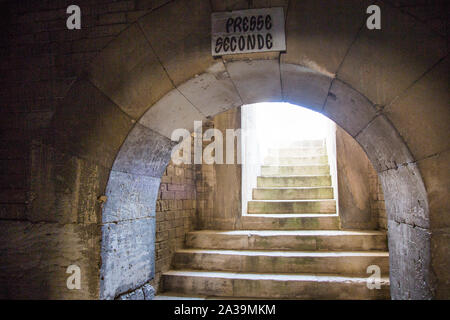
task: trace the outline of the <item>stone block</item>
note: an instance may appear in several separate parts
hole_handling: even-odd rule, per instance
[[[149,284],[145,284],[142,288],[142,290],[144,294],[144,299],[147,300],[153,300],[153,299],[156,294],[156,289],[155,291],[154,287]]]
[[[433,32],[423,23],[419,22],[415,17],[403,13],[399,10],[390,8],[390,4],[378,3],[382,12],[381,30],[370,30],[363,27],[360,33],[348,52],[338,73],[337,77],[350,85],[365,96],[375,104],[383,106],[387,105],[400,95],[446,54],[446,40]],[[366,7],[360,9],[363,14]]]
[[[431,244],[432,268],[436,277],[436,285],[435,298],[445,300],[449,298],[450,278],[450,248],[448,244],[450,243],[450,230],[448,229],[444,229],[433,231],[431,237]]]
[[[115,223],[107,223],[102,226],[102,247],[101,254],[102,264],[100,274],[100,299],[113,299],[119,294],[141,286],[153,278],[155,270],[154,266],[155,252],[155,217],[127,221],[123,221]]]
[[[283,7],[285,15],[286,17],[288,6],[289,0],[253,0],[252,3],[252,8],[262,8],[279,7]]]
[[[160,178],[169,162],[172,148],[176,144],[167,138],[138,123],[129,134],[126,140],[123,144],[117,156],[113,166],[113,170],[129,173],[138,174],[159,178]]]
[[[424,228],[429,228],[430,223],[429,216],[429,208],[426,191],[418,168],[416,164],[410,164],[406,166],[402,166],[397,169],[392,169],[381,172],[379,176],[382,184],[385,197],[385,204],[389,219],[414,226],[418,226]]]
[[[210,67],[203,73],[178,86],[179,91],[205,116],[213,116],[229,109],[242,105],[242,102],[224,65],[222,62],[218,62]]]
[[[135,119],[139,118],[151,105],[157,101],[173,87],[172,83],[159,62],[145,36],[140,28],[137,24],[133,24],[123,32],[103,50],[101,54],[92,62],[89,68],[89,79],[125,112]]]
[[[414,160],[408,148],[405,144],[402,138],[386,117],[382,115],[377,117],[355,137],[367,154],[369,159],[377,172],[379,173],[385,170],[396,168],[401,165],[408,163],[415,161]]]
[[[155,207],[160,181],[160,179],[143,175],[129,174],[112,170],[110,175],[108,184],[106,190],[106,194],[107,200],[104,206],[102,219],[103,223],[107,223],[127,220],[131,220],[155,216]]]
[[[101,203],[97,200],[104,192],[109,173],[109,169],[91,162],[69,154],[61,152],[52,147],[37,142],[32,144],[31,161],[31,173],[29,203],[29,210],[27,210],[27,218],[31,221],[41,221],[67,223],[96,223],[101,221]]]
[[[278,102],[282,101],[281,90],[280,74],[279,59],[274,60],[247,60],[227,62],[226,64],[226,68],[244,104],[248,104],[262,102]]]
[[[8,204],[2,203],[0,206],[0,218],[3,220],[26,220],[27,208],[26,204]]]
[[[182,129],[186,129],[190,132],[192,132],[194,128],[194,121],[204,121],[205,117],[195,106],[180,93],[178,89],[174,89],[168,93],[156,103],[145,113],[139,121],[139,123],[170,139],[173,131],[180,128]]]
[[[155,295],[155,289],[148,283],[135,290],[125,294],[120,295],[117,299],[118,300],[153,300],[153,299]]]
[[[212,10],[214,12],[223,11],[227,11],[242,10],[249,9],[249,5],[247,0],[213,0],[209,2],[211,2]]]
[[[402,299],[411,300],[420,299],[432,299],[432,280],[430,266],[431,261],[430,248],[430,234],[429,230],[403,223],[399,223],[389,219],[388,222],[388,235],[390,262],[390,278],[391,298],[395,300]]]
[[[445,228],[450,228],[450,198],[447,193],[450,189],[450,150],[425,159],[418,161],[418,167],[420,170],[427,193],[430,213],[429,215],[430,223],[432,229]]]
[[[448,73],[449,69],[449,58],[446,58],[410,88],[390,105],[385,108],[384,112],[402,136],[416,159],[421,159],[427,156],[450,149],[450,113],[449,100],[450,102]]]
[[[283,63],[280,65],[281,75],[282,93],[284,101],[317,111],[321,111],[325,102],[332,79],[328,76],[308,68],[299,65]]]
[[[282,54],[281,61],[285,64],[297,64],[311,69],[329,77],[333,77],[364,22],[366,16],[365,12],[370,2],[366,0],[362,1],[358,0],[342,1],[329,1],[325,3],[313,0],[305,1],[290,1],[286,24],[287,44],[286,54]]]
[[[84,80],[80,80],[73,85],[62,102],[61,107],[56,112],[53,118],[48,142],[54,145],[59,151],[65,151],[96,163],[105,167],[110,168],[126,136],[132,127],[132,119],[123,113],[124,112],[106,96],[89,82]]]
[[[138,20],[154,51],[162,63],[170,78],[176,86],[201,73],[214,63],[214,59],[211,55],[210,42],[210,37],[211,23],[210,19],[211,9],[209,1],[197,0],[177,0],[161,7]]]
[[[100,229],[97,224],[84,225],[80,224],[34,223],[19,221],[0,221],[0,254],[2,261],[0,268],[0,299],[98,299],[99,281],[98,274],[98,268],[100,261]],[[67,279],[71,275],[65,272],[70,265],[77,265],[80,269],[80,289],[71,290],[67,288]]]
[[[118,300],[145,300],[143,290],[140,288],[137,289],[131,292],[121,295],[116,299]]]
[[[376,115],[376,110],[370,101],[365,97],[341,81],[336,79],[332,83],[324,108],[323,113],[328,117],[334,121],[341,127],[347,131],[353,137],[359,133]]]

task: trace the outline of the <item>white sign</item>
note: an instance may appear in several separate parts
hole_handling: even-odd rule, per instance
[[[213,56],[219,56],[229,54],[258,52],[279,51],[286,51],[285,34],[285,22],[283,8],[265,8],[263,9],[255,9],[212,13],[211,17],[212,29],[211,47]]]

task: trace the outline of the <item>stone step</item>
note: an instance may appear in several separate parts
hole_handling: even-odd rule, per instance
[[[377,251],[327,252],[293,251],[241,250],[222,250],[200,249],[182,249],[176,251],[174,255],[172,264],[174,269],[178,270],[185,269],[190,269],[210,271],[222,271],[252,273],[303,273],[326,274],[334,274],[358,276],[368,276],[367,267],[373,265],[379,266],[381,271],[381,276],[388,276],[389,268],[389,252]]]
[[[155,296],[153,300],[206,300],[210,298],[207,296],[202,295],[182,294],[175,292],[163,292]]]
[[[389,299],[389,278],[381,278],[381,288],[370,290],[367,286],[367,277],[348,277],[336,275],[286,274],[237,273],[231,272],[210,272],[190,270],[171,270],[162,274],[162,286],[164,291],[176,292],[181,294],[214,296],[270,298],[307,299]]]
[[[328,165],[328,158],[326,154],[321,156],[315,156],[293,157],[282,157],[266,156],[264,159],[264,165],[294,165],[298,166],[303,165]]]
[[[279,176],[302,175],[330,175],[330,170],[329,165],[315,165],[293,166],[284,165],[276,166],[278,165],[268,166],[261,166],[261,176]]]
[[[252,196],[253,200],[295,200],[318,199],[333,199],[333,187],[292,187],[290,188],[257,188],[253,189]]]
[[[183,294],[175,292],[170,292],[166,291],[159,294],[155,296],[153,300],[267,300],[263,298],[249,297],[233,297],[221,296],[203,295]]]
[[[294,148],[287,148],[269,149],[268,152],[269,157],[270,156],[281,157],[296,157],[313,156],[317,156],[326,155],[326,149],[323,147],[298,147]]]
[[[241,218],[241,229],[252,230],[309,230],[313,229],[318,230],[332,230],[339,229],[340,225],[340,220],[338,214],[253,214],[251,215],[243,215]]]
[[[334,230],[233,230],[229,231],[211,230],[204,230],[191,232],[186,235],[186,247],[200,249],[249,250],[285,250],[312,251],[316,250],[323,251],[383,251],[387,250],[387,245],[386,234],[380,231]]]
[[[278,187],[324,187],[331,186],[331,175],[313,175],[311,176],[257,176],[257,188]]]
[[[269,213],[273,214],[282,213],[336,213],[336,204],[335,200],[253,200],[248,202],[248,214],[259,213]]]
[[[263,298],[249,297],[235,297],[219,296],[203,295],[183,294],[175,292],[167,292],[167,291],[159,294],[155,296],[153,300],[267,300]]]

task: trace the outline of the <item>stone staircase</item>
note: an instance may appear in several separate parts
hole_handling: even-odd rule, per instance
[[[220,299],[389,299],[389,260],[386,233],[379,231],[341,230],[334,197],[327,155],[322,141],[302,141],[297,147],[274,150],[270,150],[257,181],[257,187],[253,191],[253,200],[248,202],[248,213],[241,217],[241,230],[205,230],[190,232],[186,239],[186,248],[176,252],[172,263],[173,269],[162,275],[162,293],[155,299],[203,299],[207,298]],[[368,289],[367,284],[367,268],[370,264],[379,266],[382,274],[381,289]]]

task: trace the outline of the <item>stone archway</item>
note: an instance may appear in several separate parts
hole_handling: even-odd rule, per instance
[[[59,151],[68,151],[82,161],[95,164],[101,172],[100,189],[106,188],[108,197],[101,219],[102,229],[102,259],[94,261],[82,260],[80,264],[91,271],[88,288],[91,297],[100,292],[100,298],[111,298],[141,285],[152,276],[151,241],[137,236],[142,229],[151,230],[154,225],[154,204],[161,174],[169,160],[172,144],[168,137],[173,129],[183,127],[190,129],[193,122],[243,104],[264,101],[286,101],[320,111],[340,125],[361,144],[380,176],[385,193],[388,217],[392,298],[432,298],[436,288],[445,288],[445,260],[432,261],[430,199],[419,171],[420,160],[427,159],[437,151],[448,151],[448,143],[434,130],[432,145],[421,148],[423,141],[418,136],[428,129],[421,125],[415,130],[411,129],[411,117],[406,111],[412,98],[426,99],[428,90],[445,97],[439,82],[446,73],[445,41],[409,17],[387,6],[382,8],[392,22],[381,35],[363,29],[365,8],[360,1],[331,4],[327,13],[312,1],[299,3],[291,2],[287,8],[287,52],[282,54],[254,54],[219,60],[211,58],[209,45],[210,13],[214,10],[208,1],[179,1],[168,3],[133,24],[103,50],[88,69],[85,76],[74,84],[54,118],[49,144]],[[444,129],[448,128],[439,116],[429,115],[422,121],[427,124],[436,123]],[[448,119],[445,100],[435,101],[432,107]],[[433,195],[435,213],[443,213],[439,195]],[[88,203],[86,207],[98,216],[102,210]],[[441,287],[434,282],[435,272],[443,278]],[[447,221],[436,216],[437,226],[443,228]],[[411,26],[407,31],[416,37],[404,36],[404,25]],[[299,21],[305,22],[304,28],[298,28]],[[98,241],[98,234],[92,236],[92,241]]]

